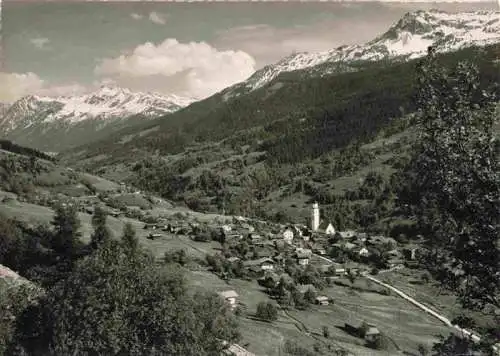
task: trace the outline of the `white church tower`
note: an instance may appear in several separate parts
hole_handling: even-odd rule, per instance
[[[320,217],[319,206],[317,202],[316,202],[313,204],[312,213],[311,228],[314,232],[318,230],[320,223]]]

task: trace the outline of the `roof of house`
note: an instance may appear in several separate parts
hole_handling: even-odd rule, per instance
[[[343,247],[346,249],[350,250],[356,248],[357,245],[356,245],[352,243],[348,242],[344,244],[343,243]]]
[[[326,296],[317,296],[316,299],[318,301],[328,301],[329,298]]]
[[[237,298],[239,296],[237,292],[233,290],[230,290],[226,291],[218,292],[220,293],[218,294],[227,299],[228,298]]]
[[[245,349],[239,345],[235,344],[233,344],[227,349],[230,353],[235,355],[236,356],[254,356],[256,355],[252,353]]]
[[[305,249],[298,249],[297,248],[296,253],[297,258],[302,259],[308,258],[311,257],[312,253],[311,250]]]
[[[231,257],[230,257],[226,260],[229,262],[235,262],[239,260],[240,260],[240,258],[235,256]]]
[[[371,326],[371,328],[370,326],[366,332],[365,331],[365,336],[368,335],[376,335],[380,334],[380,331],[375,327]]]
[[[332,222],[326,221],[322,221],[319,226],[319,229],[322,230],[326,230],[331,223]],[[333,223],[332,226],[333,228]]]
[[[245,266],[256,266],[260,265],[264,263],[269,263],[274,264],[274,263],[273,259],[267,257],[263,257],[258,259],[248,261],[244,261],[243,264]]]

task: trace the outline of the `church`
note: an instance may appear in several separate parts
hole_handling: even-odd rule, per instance
[[[332,222],[325,221],[321,221],[320,223],[320,214],[319,205],[316,201],[313,205],[312,209],[311,226],[312,231],[315,232],[323,233],[329,235],[335,235],[335,229],[331,223]]]

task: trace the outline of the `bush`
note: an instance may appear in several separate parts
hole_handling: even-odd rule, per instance
[[[273,303],[267,302],[260,302],[257,306],[256,317],[269,322],[274,321],[278,319],[278,312],[276,307]]]

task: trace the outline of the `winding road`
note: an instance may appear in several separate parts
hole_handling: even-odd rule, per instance
[[[442,315],[432,310],[423,304],[419,302],[402,291],[391,285],[383,282],[369,275],[368,272],[362,272],[361,275],[366,278],[373,282],[382,286],[392,291],[402,298],[406,300],[419,308],[429,314],[436,318],[448,326],[455,329],[465,335],[469,336],[473,341],[477,343],[481,341],[481,336],[476,333],[462,328],[457,325],[453,325],[449,319]],[[492,347],[495,353],[500,356],[500,347],[498,343]],[[330,259],[320,255],[314,254],[316,256],[330,263],[336,263]],[[387,272],[391,270],[397,269],[396,267],[391,269],[378,272],[380,273]]]

